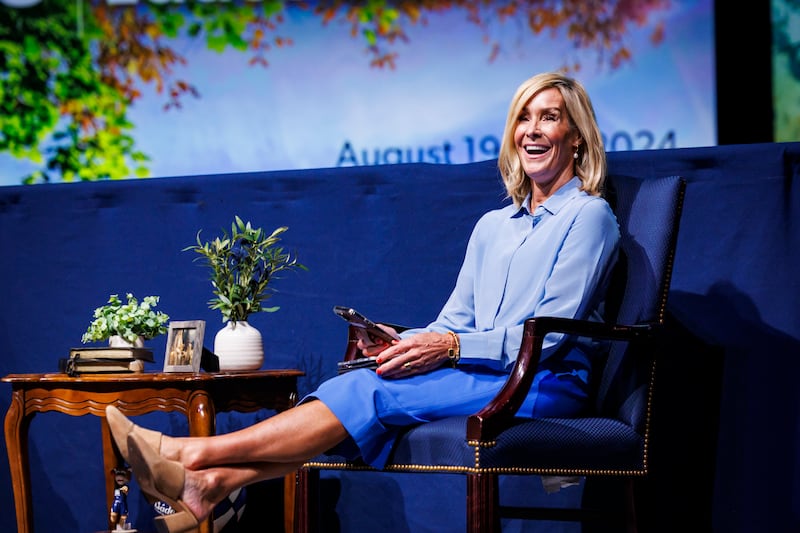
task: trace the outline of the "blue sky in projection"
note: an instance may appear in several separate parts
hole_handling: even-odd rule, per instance
[[[213,53],[201,42],[177,41],[174,47],[188,62],[175,73],[198,88],[200,98],[184,97],[182,109],[163,110],[166,98],[149,88],[129,110],[136,146],[150,157],[152,177],[405,162],[462,163],[495,157],[509,101],[518,84],[535,73],[560,67],[565,58],[579,59],[583,68],[577,75],[591,94],[608,150],[716,145],[713,10],[712,0],[674,1],[669,11],[656,15],[667,22],[665,40],[656,47],[649,42],[650,28],[634,29],[630,35],[633,60],[615,71],[599,65],[597,51],[576,52],[564,37],[546,35],[534,36],[518,21],[491,26],[492,37],[500,40],[503,52],[492,63],[480,29],[467,22],[463,11],[428,16],[429,24],[408,27],[409,42],[394,46],[399,55],[396,70],[370,68],[364,39],[350,37],[349,26],[335,23],[323,26],[319,18],[291,8],[276,33],[291,37],[295,44],[268,52],[269,67],[248,66],[248,52]],[[0,185],[12,185],[37,167],[0,154]]]

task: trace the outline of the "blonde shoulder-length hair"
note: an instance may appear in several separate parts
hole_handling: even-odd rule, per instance
[[[579,82],[560,73],[552,72],[535,75],[521,84],[512,98],[507,117],[498,158],[498,166],[508,195],[518,207],[531,190],[530,180],[524,172],[521,165],[514,140],[515,129],[526,105],[541,91],[552,88],[558,89],[563,98],[571,127],[576,129],[582,141],[578,149],[578,156],[575,160],[574,173],[581,181],[581,189],[592,195],[602,194],[607,167],[605,150],[591,101],[585,89]]]

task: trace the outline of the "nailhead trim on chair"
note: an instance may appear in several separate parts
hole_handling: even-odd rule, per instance
[[[648,473],[643,470],[580,470],[558,469],[510,468],[477,468],[457,466],[402,465],[388,465],[382,472],[412,472],[445,473],[475,474],[486,473],[515,475],[520,474],[547,475],[570,475],[583,476],[592,475],[615,476],[644,476]],[[338,463],[310,462],[304,464],[303,467],[326,470],[361,471],[379,471],[368,466],[356,465],[349,463]]]

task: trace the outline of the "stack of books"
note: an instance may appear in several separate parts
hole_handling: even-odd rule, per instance
[[[71,348],[69,358],[60,360],[60,370],[71,376],[89,373],[126,373],[141,372],[145,362],[154,362],[153,352],[148,348],[109,347],[89,347],[85,348]]]

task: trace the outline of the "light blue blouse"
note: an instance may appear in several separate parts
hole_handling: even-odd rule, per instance
[[[477,364],[504,371],[515,361],[521,342],[524,320],[537,316],[549,316],[600,320],[598,308],[603,298],[609,275],[618,253],[619,229],[615,216],[605,200],[581,191],[579,178],[574,177],[537,208],[534,214],[529,213],[530,195],[519,208],[512,205],[486,213],[474,226],[455,287],[436,320],[424,328],[408,330],[401,335],[407,336],[420,331],[453,331],[459,334],[461,346],[461,364]],[[544,361],[564,339],[562,334],[550,334],[545,339],[542,357]]]

